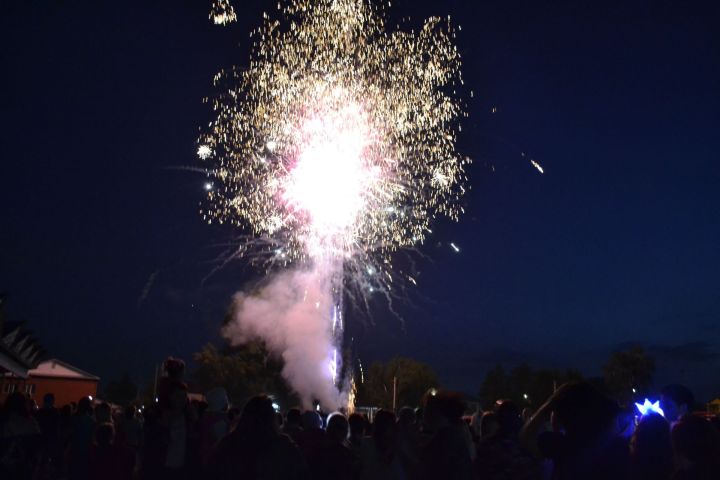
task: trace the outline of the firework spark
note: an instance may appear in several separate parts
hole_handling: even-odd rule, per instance
[[[250,231],[250,240],[238,251],[296,269],[276,275],[257,295],[236,295],[236,317],[224,332],[234,343],[258,336],[286,360],[284,374],[307,407],[315,398],[331,409],[344,403],[335,393],[341,366],[337,346],[341,344],[344,276],[359,283],[362,292],[389,291],[394,278],[390,260],[393,251],[423,243],[437,215],[457,219],[462,210],[459,200],[464,192],[466,159],[454,150],[460,121],[465,114],[458,92],[462,87],[459,54],[454,44],[455,32],[448,19],[428,18],[417,32],[386,29],[384,8],[365,0],[290,0],[278,6],[277,20],[266,14],[263,25],[251,35],[255,38],[249,67],[219,72],[214,81],[220,93],[210,100],[216,117],[199,139],[198,155],[208,166],[207,202],[200,212],[208,222],[230,223]]]
[[[200,145],[197,150],[197,154],[200,159],[204,160],[208,159],[211,155],[212,154],[212,150],[206,145]]]
[[[537,162],[534,160],[530,160],[530,162],[534,168],[535,167],[541,174],[544,174],[544,170],[542,166]]]
[[[453,42],[455,31],[448,21],[430,17],[418,32],[386,31],[383,9],[364,0],[296,0],[279,7],[279,21],[266,15],[264,24],[253,33],[255,41],[249,68],[219,72],[214,81],[222,93],[210,101],[217,116],[199,140],[198,155],[209,164],[208,171],[219,187],[208,193],[208,202],[201,212],[206,220],[248,227],[256,237],[272,237],[290,261],[311,261],[322,255],[367,262],[372,254],[387,271],[392,251],[424,242],[431,221],[439,214],[455,219],[462,211],[458,201],[464,190],[466,159],[455,152],[456,135],[464,112],[456,90],[461,88],[460,56]]]
[[[229,0],[213,0],[209,17],[216,25],[226,25],[236,21],[237,19],[234,9]]]

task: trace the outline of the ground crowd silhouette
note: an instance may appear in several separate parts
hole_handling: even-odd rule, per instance
[[[206,392],[204,401],[190,401],[183,377],[184,363],[172,358],[165,362],[165,375],[159,383],[157,401],[143,407],[127,406],[123,410],[87,397],[56,409],[52,394],[46,395],[40,408],[19,392],[9,395],[0,414],[0,479],[130,480],[211,478],[216,479],[422,480],[441,479],[543,480],[614,479],[680,480],[720,478],[720,430],[717,419],[692,414],[693,394],[681,385],[670,385],[660,392],[664,416],[652,412],[640,417],[622,408],[587,383],[565,383],[536,411],[522,410],[512,401],[499,399],[491,410],[468,414],[461,394],[436,390],[421,399],[419,408],[402,407],[397,413],[380,409],[371,416],[335,412],[325,416],[317,411],[292,408],[280,414],[269,396],[260,394],[250,399],[241,409],[231,408],[222,386]]]

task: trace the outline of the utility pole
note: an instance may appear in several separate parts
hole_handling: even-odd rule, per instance
[[[396,407],[397,393],[397,376],[396,374],[393,378],[393,399],[392,404],[393,412],[396,413],[397,411]]]

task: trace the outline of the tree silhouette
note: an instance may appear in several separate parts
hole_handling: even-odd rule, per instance
[[[397,382],[396,393],[396,407],[409,406],[418,406],[423,396],[428,390],[439,386],[437,376],[430,366],[410,358],[396,357],[385,363],[376,362],[371,365],[365,376],[365,383],[358,385],[358,393],[357,404],[367,406],[377,406],[382,408],[391,409],[393,405],[393,385],[395,377]]]
[[[534,369],[524,362],[506,373],[502,365],[498,364],[488,372],[480,388],[479,396],[484,409],[492,408],[496,401],[502,399],[509,399],[514,401],[520,406],[538,406],[548,398],[553,392],[555,387],[567,382],[581,380],[582,376],[579,371],[575,370]]]
[[[491,408],[495,401],[502,398],[507,398],[509,395],[509,380],[502,365],[497,363],[494,368],[487,372],[480,389],[479,395],[483,408]]]
[[[297,401],[290,391],[281,375],[283,365],[282,361],[271,355],[261,342],[250,342],[236,347],[225,346],[222,351],[212,344],[207,344],[198,352],[193,355],[198,367],[192,374],[194,386],[204,392],[215,387],[225,387],[232,403],[241,406],[252,396],[261,393],[269,394],[276,398],[283,407],[288,406]]]
[[[626,350],[613,352],[603,368],[604,380],[609,393],[613,394],[621,403],[628,403],[633,397],[633,389],[640,394],[646,392],[652,384],[652,379],[655,369],[655,361],[640,345]]]
[[[124,373],[120,379],[112,381],[105,387],[104,391],[105,399],[113,403],[126,406],[136,400],[138,396],[138,389],[136,385],[132,380],[128,373]]]

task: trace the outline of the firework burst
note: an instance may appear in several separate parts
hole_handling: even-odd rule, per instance
[[[455,220],[462,211],[458,201],[464,190],[466,159],[455,151],[456,136],[464,111],[456,90],[461,89],[460,56],[454,44],[455,31],[448,21],[430,17],[418,31],[387,31],[384,8],[363,0],[294,0],[278,7],[277,19],[265,14],[264,24],[252,34],[254,41],[249,67],[220,72],[214,79],[220,94],[210,100],[216,116],[199,139],[198,154],[208,165],[207,170],[217,188],[210,190],[200,214],[209,222],[230,223],[250,230],[254,239],[265,239],[265,258],[284,263],[305,263],[331,258],[347,263],[356,262],[362,271],[378,270],[390,279],[391,252],[424,242],[432,219],[441,214]]]
[[[460,57],[453,43],[455,35],[449,19],[429,18],[417,32],[386,29],[384,8],[365,0],[291,0],[278,6],[277,19],[266,15],[263,25],[251,34],[255,40],[248,68],[222,71],[214,78],[219,94],[210,100],[216,117],[199,139],[197,154],[208,165],[207,201],[200,212],[208,222],[230,223],[251,232],[237,252],[270,265],[295,266],[268,278],[267,284],[252,294],[236,294],[234,319],[222,332],[234,344],[258,337],[285,360],[283,374],[308,407],[314,399],[333,409],[353,398],[353,388],[338,393],[342,375],[338,348],[342,342],[342,306],[347,287],[367,291],[383,290],[388,296],[394,279],[391,261],[392,252],[424,242],[431,222],[438,214],[456,220],[462,209],[458,201],[464,190],[466,159],[455,151],[456,136],[464,111],[456,90],[461,89]],[[217,0],[227,11],[228,0]]]

